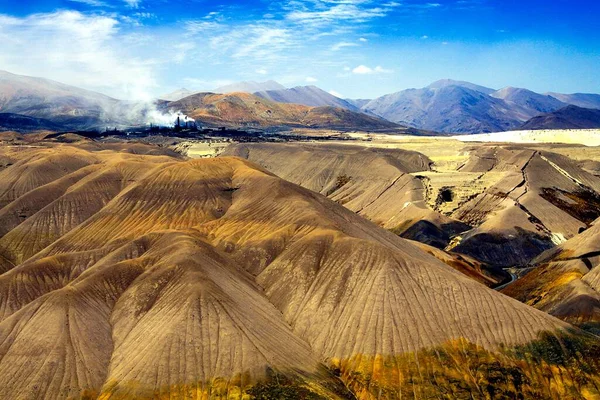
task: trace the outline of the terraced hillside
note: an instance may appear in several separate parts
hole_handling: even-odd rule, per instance
[[[412,151],[394,150],[337,145],[287,144],[236,144],[227,148],[222,155],[236,156],[249,159],[274,172],[280,177],[327,196],[334,201],[381,226],[400,234],[406,238],[413,239],[428,245],[442,249],[450,244],[450,237],[471,228],[428,207],[422,176],[431,171],[432,160],[420,153]],[[498,269],[488,268],[468,257],[446,254],[442,251],[424,246],[425,250],[483,283],[493,286],[507,279],[509,275]]]
[[[377,398],[475,398],[498,397],[579,398],[579,394],[599,396],[598,339],[542,312],[489,289],[458,272],[416,246],[318,194],[278,178],[250,161],[230,157],[188,161],[143,145],[133,154],[97,144],[40,144],[2,147],[0,274],[0,398],[76,398],[124,399],[129,398],[302,398],[306,399]]]
[[[501,267],[524,266],[545,250],[552,248],[588,228],[600,214],[600,179],[578,161],[542,148],[529,145],[510,145],[466,144],[452,150],[452,143],[441,142],[430,146],[446,147],[455,152],[452,163],[445,154],[434,161],[424,154],[439,154],[439,149],[430,150],[427,143],[418,148],[423,153],[401,149],[410,147],[410,143],[397,142],[396,148],[379,148],[377,143],[368,147],[357,145],[240,144],[231,147],[224,153],[245,157],[260,164],[281,177],[323,194],[376,223],[403,236],[471,257],[484,263]]]

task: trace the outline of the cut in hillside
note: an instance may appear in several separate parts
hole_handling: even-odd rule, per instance
[[[535,267],[528,274],[503,290],[504,293],[557,317],[590,329],[596,334],[600,333],[600,255],[600,226],[596,220],[594,225],[589,229],[558,247],[539,256],[535,261]],[[586,207],[584,203],[579,207]]]
[[[394,130],[401,127],[388,121],[344,109],[331,107],[311,107],[295,104],[276,103],[247,93],[216,94],[208,93],[199,93],[174,102],[163,103],[162,107],[174,111],[181,111],[193,118],[199,123],[212,126],[251,127],[302,127],[347,130]]]
[[[233,158],[186,161],[171,157],[125,154],[112,151],[89,151],[66,144],[45,148],[2,148],[3,156],[13,162],[2,170],[4,229],[0,251],[4,273],[0,277],[0,397],[45,399],[95,397],[106,399],[141,398],[298,398],[315,399],[427,397],[484,397],[484,392],[507,396],[564,398],[582,391],[598,396],[598,340],[550,316],[489,289],[455,271],[410,242],[400,238],[322,196],[274,176],[249,161]]]
[[[258,163],[279,176],[327,196],[351,210],[404,237],[476,259],[482,263],[498,267],[523,267],[541,253],[575,236],[600,216],[600,178],[580,167],[579,163],[555,153],[533,149],[520,145],[466,145],[460,152],[466,155],[459,166],[441,169],[421,153],[396,149],[326,144],[238,144],[227,149],[225,154],[241,156]]]

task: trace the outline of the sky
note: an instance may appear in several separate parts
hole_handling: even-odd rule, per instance
[[[289,0],[275,1],[257,0],[235,1],[205,0],[5,0],[0,2],[0,69],[19,74],[43,77],[107,94],[120,99],[147,100],[183,87],[192,90],[208,90],[234,82],[275,80],[286,86],[316,85],[333,94],[348,98],[372,98],[408,88],[419,88],[444,78],[464,80],[498,89],[506,86],[523,87],[539,92],[600,93],[600,2],[593,0],[548,0],[544,1],[510,0]]]

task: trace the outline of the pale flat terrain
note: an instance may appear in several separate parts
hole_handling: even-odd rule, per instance
[[[496,142],[519,143],[555,143],[578,144],[589,146],[600,146],[600,130],[596,129],[579,130],[575,129],[569,129],[567,130],[538,130],[518,131],[500,132],[485,134],[465,135],[455,136],[452,138],[466,142]]]

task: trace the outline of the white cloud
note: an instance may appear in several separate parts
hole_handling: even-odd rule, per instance
[[[368,42],[368,39],[367,39],[363,37],[359,38],[359,41],[362,42]]]
[[[392,73],[393,71],[394,70],[386,69],[380,66],[375,66],[377,67],[373,68],[363,65],[360,65],[352,69],[352,73],[362,75],[378,74],[385,73]]]
[[[74,85],[104,92],[118,97],[141,100],[151,98],[151,89],[157,86],[154,75],[154,61],[149,59],[139,59],[132,55],[129,47],[118,29],[119,21],[114,17],[102,15],[86,15],[73,11],[59,11],[54,13],[31,15],[23,18],[9,17],[0,15],[0,65],[14,73],[46,77]]]
[[[263,75],[267,75],[268,73],[268,71],[264,68],[260,68],[255,71],[258,74]]]
[[[331,49],[333,51],[338,51],[344,48],[350,47],[354,47],[359,46],[359,44],[351,42],[339,42],[332,46]]]
[[[344,98],[344,96],[338,92],[334,90],[330,90],[329,93],[330,94],[339,98]]]
[[[430,36],[425,35],[424,35],[420,38],[425,40],[430,38],[428,37]]]
[[[318,79],[308,76],[310,77],[306,77],[305,80],[308,83],[314,83],[318,82]]]

